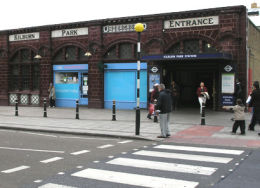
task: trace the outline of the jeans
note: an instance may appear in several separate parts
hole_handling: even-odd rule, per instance
[[[160,121],[161,135],[161,136],[165,137],[170,136],[169,125],[170,117],[170,113],[166,113],[162,114],[159,114]]]

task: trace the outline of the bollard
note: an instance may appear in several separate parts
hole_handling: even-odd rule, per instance
[[[154,101],[154,122],[158,122],[158,118],[157,113],[155,109],[155,106],[157,102],[156,98]]]
[[[140,134],[140,109],[138,106],[136,109],[136,133],[135,131],[136,135],[138,135]]]
[[[113,100],[112,114],[112,121],[116,121],[116,109],[115,100]]]
[[[16,99],[15,102],[15,116],[18,116],[18,99]]]
[[[205,104],[203,101],[202,106],[201,120],[201,125],[205,125]]]
[[[43,117],[47,117],[47,113],[46,102],[46,98],[44,98],[44,112]]]
[[[76,100],[76,119],[79,119],[79,100]]]

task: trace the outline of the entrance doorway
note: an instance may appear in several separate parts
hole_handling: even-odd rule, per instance
[[[215,64],[206,64],[208,63],[201,64],[192,62],[181,62],[171,63],[167,62],[164,66],[162,74],[162,80],[165,84],[167,89],[171,87],[171,82],[174,80],[180,89],[179,108],[188,107],[199,107],[198,98],[196,92],[200,84],[200,82],[204,82],[205,86],[207,87],[210,98],[207,102],[207,107],[212,109],[216,109],[217,94],[216,93],[218,86],[218,74],[219,76],[218,66]]]

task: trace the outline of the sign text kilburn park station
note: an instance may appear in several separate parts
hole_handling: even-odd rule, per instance
[[[218,25],[219,23],[219,17],[217,16],[211,16],[209,17],[204,17],[192,18],[184,19],[168,20],[164,21],[164,29],[184,28],[187,27],[194,27],[207,26]]]

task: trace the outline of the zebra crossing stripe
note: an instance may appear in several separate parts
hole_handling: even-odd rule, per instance
[[[183,154],[177,153],[170,153],[164,152],[150,151],[140,150],[142,151],[138,151],[132,154],[137,155],[138,155],[154,157],[159,157],[166,158],[177,159],[188,160],[197,161],[210,162],[219,163],[223,163],[225,164],[230,162],[233,158],[217,157],[208,156],[200,155]]]
[[[103,145],[96,148],[102,149],[109,148],[109,147],[113,147],[115,145],[107,144],[108,145]]]
[[[205,175],[212,175],[217,169],[218,168],[204,167],[200,166],[188,165],[172,163],[159,162],[155,161],[141,160],[137,159],[121,158],[117,158],[113,160],[106,162],[109,164],[126,166],[131,167],[144,168],[156,170],[171,171],[176,172],[187,173]]]
[[[154,148],[159,149],[160,149],[177,150],[188,151],[201,152],[214,153],[227,154],[236,155],[240,155],[245,151],[241,150],[235,150],[221,149],[211,148],[195,147],[184,146],[170,145],[159,145],[154,147]]]
[[[78,188],[76,187],[68,186],[56,184],[50,183],[43,185],[37,188]]]
[[[44,163],[46,163],[44,164],[56,161],[63,159],[62,157],[56,157],[48,159],[47,159],[39,162]]]
[[[71,153],[71,155],[78,155],[83,154],[91,151],[87,150],[81,150],[83,151],[79,151]]]
[[[123,144],[133,142],[132,140],[127,140],[123,141],[117,143]]]
[[[0,172],[8,174],[11,173],[19,171],[30,168],[29,166],[20,166],[15,168],[2,171]]]
[[[194,188],[199,184],[198,182],[188,181],[173,179],[158,177],[149,176],[143,175],[126,173],[113,171],[104,170],[88,168],[89,169],[82,170],[71,175],[73,176],[91,179],[116,183],[126,184],[130,185],[147,187],[154,188],[184,188]]]

